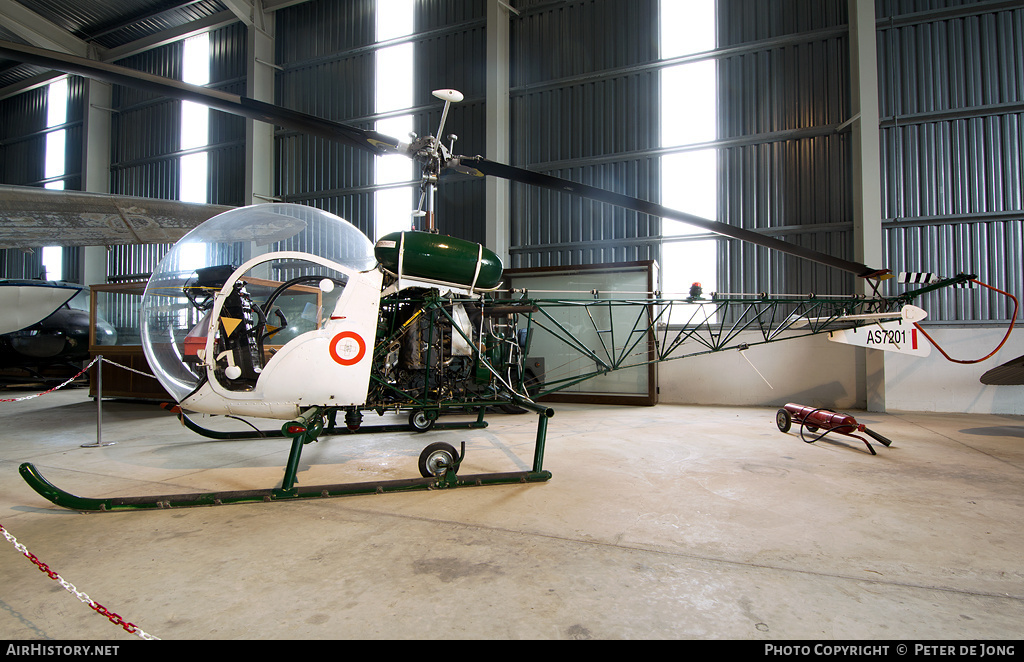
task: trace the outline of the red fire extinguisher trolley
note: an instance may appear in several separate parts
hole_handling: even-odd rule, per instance
[[[865,439],[853,432],[862,432],[887,447],[892,444],[890,440],[860,424],[850,414],[842,414],[823,408],[813,408],[793,403],[789,403],[777,411],[776,422],[781,432],[788,432],[794,423],[800,424],[801,439],[807,443],[813,443],[831,433],[835,433],[856,438],[863,442],[872,456],[877,454],[871,444]]]

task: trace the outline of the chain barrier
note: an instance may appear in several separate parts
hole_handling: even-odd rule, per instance
[[[157,640],[158,638],[145,632],[132,623],[124,621],[120,615],[110,611],[105,607],[91,599],[86,593],[80,591],[72,584],[68,582],[32,553],[0,524],[0,532],[20,552],[37,566],[39,570],[45,573],[80,600],[98,613],[104,616],[112,623],[120,626],[126,631],[147,640]],[[84,374],[98,362],[101,361],[144,376],[153,377],[155,375],[148,374],[106,359],[101,356],[97,356],[77,374],[60,384],[50,389],[36,394],[10,399],[0,399],[0,402],[15,402],[27,400],[51,393],[66,386]]]
[[[155,375],[143,372],[133,368],[112,361],[101,356],[97,356],[77,374],[58,385],[45,391],[31,395],[7,399],[8,398],[0,399],[0,403],[5,402],[15,402],[28,400],[49,394],[66,386],[83,375],[94,365],[100,361],[140,375],[156,379]]]
[[[78,373],[64,382],[52,388],[37,394],[30,395],[17,398],[5,399],[0,399],[0,402],[15,402],[27,400],[42,396],[48,394],[66,386],[82,375],[87,371],[101,359],[101,357],[96,357]]]
[[[157,379],[155,375],[138,370],[115,362],[101,356],[100,358],[103,362],[122,369],[150,378]]]
[[[45,573],[52,579],[56,581],[69,592],[73,594],[81,601],[98,613],[104,616],[112,623],[120,626],[127,632],[146,640],[159,640],[159,638],[147,633],[132,623],[124,621],[119,614],[111,612],[105,607],[91,599],[88,595],[80,591],[72,584],[68,582],[46,564],[40,560],[1,525],[0,531],[7,540],[13,544],[15,548],[36,565],[40,571]]]

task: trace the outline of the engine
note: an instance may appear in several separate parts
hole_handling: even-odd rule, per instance
[[[490,395],[499,397],[510,390],[519,390],[524,337],[516,330],[516,314],[496,314],[476,301],[451,300],[439,305],[425,305],[427,292],[405,290],[401,299],[382,300],[378,341],[380,350],[375,362],[370,407],[386,407],[406,405],[415,400],[454,401]]]

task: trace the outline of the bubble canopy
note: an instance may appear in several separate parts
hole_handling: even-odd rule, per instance
[[[205,336],[211,299],[230,273],[246,262],[257,260],[240,278],[248,289],[260,320],[278,345],[316,326],[325,308],[329,311],[347,282],[347,276],[339,271],[295,256],[295,252],[310,253],[357,272],[375,268],[372,242],[354,225],[333,214],[302,205],[274,203],[234,209],[207,220],[179,240],[163,258],[147,284],[141,307],[142,346],[152,371],[170,395],[180,402],[202,384],[206,377],[195,351],[196,335]],[[260,255],[289,251],[289,257],[258,261]]]

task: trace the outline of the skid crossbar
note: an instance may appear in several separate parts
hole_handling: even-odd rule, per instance
[[[176,414],[184,427],[205,437],[218,440],[234,440],[268,438],[278,438],[288,436],[280,430],[220,431],[203,427],[183,412]],[[412,429],[406,424],[386,424],[382,425],[362,425],[354,430],[344,426],[332,425],[324,428],[322,434],[330,436],[341,435],[408,432]],[[430,429],[434,431],[486,428],[488,424],[480,413],[475,421],[438,422]]]

